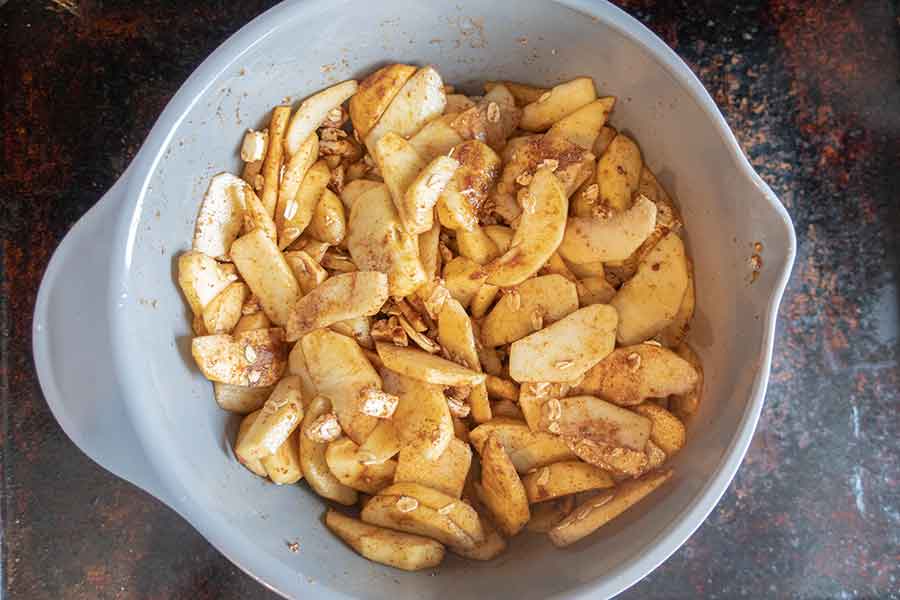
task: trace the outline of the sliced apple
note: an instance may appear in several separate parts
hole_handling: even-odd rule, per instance
[[[296,341],[314,329],[325,327],[344,320],[376,314],[388,299],[388,278],[385,274],[375,271],[359,271],[332,276],[326,280],[297,302],[289,317],[286,327],[286,340]]]
[[[690,363],[667,348],[650,344],[637,344],[616,349],[588,371],[584,379],[574,390],[578,393],[599,396],[620,406],[628,406],[640,404],[647,398],[663,398],[673,394],[684,394],[695,388],[698,381],[698,373]]]
[[[588,440],[631,449],[642,452],[650,435],[652,424],[651,420],[647,418],[596,397],[584,395],[550,400],[542,407],[541,429],[558,435]]]
[[[509,455],[511,460],[519,473],[526,473],[535,468],[575,458],[574,454],[558,436],[541,431],[532,431],[523,421],[500,417],[495,417],[490,421],[479,426],[469,432],[470,442],[481,455],[488,436],[495,436],[503,446]]]
[[[354,127],[361,139],[365,138],[412,75],[416,72],[417,68],[413,66],[404,64],[392,64],[379,69],[361,81],[355,94],[350,98],[349,107],[350,117]]]
[[[232,258],[238,271],[253,293],[258,299],[264,311],[270,320],[277,325],[282,326],[286,323],[294,305],[301,296],[301,290],[291,268],[276,245],[262,229],[255,229],[233,242],[231,250]]]
[[[474,296],[482,286],[487,278],[487,274],[480,265],[465,257],[456,257],[444,266],[443,275],[445,285],[451,296],[460,302],[464,307],[468,307]]]
[[[274,453],[259,459],[270,480],[277,485],[286,485],[297,483],[303,476],[299,456],[299,433],[296,428]]]
[[[612,141],[598,161],[596,175],[596,180],[599,187],[599,202],[615,211],[625,210],[631,206],[633,194],[637,191],[642,167],[642,159],[640,150],[635,142],[625,134],[619,133]]]
[[[394,132],[388,132],[380,138],[373,148],[373,157],[385,182],[389,189],[402,219],[404,218],[404,197],[407,190],[427,163],[418,154],[414,147],[403,137]]]
[[[375,347],[385,367],[408,377],[431,384],[447,386],[469,386],[481,384],[486,379],[484,374],[451,361],[415,348],[396,346],[392,344],[378,342]]]
[[[387,186],[383,185],[369,190],[354,202],[350,215],[347,246],[353,261],[360,270],[379,271],[388,274],[390,295],[401,297],[409,295],[425,282],[425,274],[419,257],[418,242],[415,236],[409,234],[403,226]]]
[[[552,274],[529,279],[519,285],[513,294],[504,294],[484,320],[481,327],[482,342],[487,346],[494,347],[514,342],[559,320],[578,309],[578,295],[574,284],[558,274]]]
[[[510,377],[517,382],[556,382],[576,380],[612,351],[615,345],[615,335],[618,318],[615,309],[607,305],[594,304],[580,309],[543,329],[513,343],[510,349]]]
[[[591,490],[609,488],[614,486],[614,480],[607,472],[595,466],[579,461],[558,462],[541,468],[536,471],[521,478],[530,503],[537,503],[555,499],[559,497]]]
[[[302,250],[284,252],[284,257],[291,269],[298,283],[303,294],[309,294],[328,278],[328,272],[306,252]]]
[[[569,219],[559,251],[563,258],[573,263],[581,264],[602,261],[624,260],[637,250],[653,231],[656,223],[656,205],[644,196],[639,196],[631,208],[605,219],[590,217],[574,217]]]
[[[499,256],[502,253],[496,244],[484,231],[482,227],[477,226],[470,231],[463,229],[456,230],[456,242],[460,255],[468,258],[479,264],[484,265],[488,263]]]
[[[318,136],[313,132],[302,142],[284,165],[279,184],[277,208],[275,215],[276,223],[280,216],[287,220],[295,220],[292,214],[295,210],[301,216],[296,217],[301,234],[311,218],[315,207],[315,203],[311,206],[302,206],[298,208],[294,206],[298,190],[311,167],[317,162],[319,151],[319,143]]]
[[[203,199],[196,223],[193,241],[193,250],[217,259],[228,260],[231,245],[240,233],[243,222],[244,208],[241,195],[232,194],[231,189],[243,189],[245,184],[243,180],[229,173],[220,173],[212,177]]]
[[[639,263],[636,274],[623,285],[610,303],[619,312],[619,327],[617,331],[617,340],[620,345],[632,345],[651,338],[673,322],[678,313],[688,285],[688,268],[684,245],[678,234],[670,233],[660,240],[656,245]]]
[[[381,419],[363,444],[359,446],[359,456],[368,462],[375,463],[382,463],[392,458],[398,454],[401,448],[401,439],[393,420]]]
[[[408,140],[422,158],[429,161],[439,156],[446,156],[451,149],[465,141],[451,125],[457,116],[457,113],[448,113],[427,124]]]
[[[592,151],[597,158],[601,157],[609,146],[613,139],[618,135],[618,131],[614,128],[606,124],[600,131],[595,139]]]
[[[285,248],[297,240],[310,224],[321,197],[331,177],[331,170],[323,159],[312,164],[308,169],[292,197],[285,196],[283,202],[279,197],[279,204],[275,214],[275,221],[279,237],[278,242],[279,248]]]
[[[355,94],[358,88],[358,83],[354,80],[347,80],[320,91],[304,100],[299,106],[291,119],[285,135],[284,146],[289,156],[293,157],[299,150],[302,145],[324,122],[330,111],[341,106],[348,99]]]
[[[438,340],[445,351],[456,362],[478,372],[482,371],[477,351],[477,346],[470,318],[463,307],[457,300],[450,298],[445,302],[438,319]],[[484,382],[473,386],[469,399],[473,419],[479,423],[491,419],[491,409]]]
[[[233,336],[224,334],[193,337],[191,351],[194,359],[204,376],[213,381],[227,384],[254,387],[263,387],[272,385],[279,380],[286,367],[286,350],[283,338],[283,330],[278,328],[247,331]]]
[[[531,514],[531,518],[526,526],[526,530],[537,533],[547,533],[567,516],[570,514],[575,505],[575,496],[564,496],[557,499],[532,505],[530,508]]]
[[[447,516],[463,531],[476,542],[484,539],[484,531],[478,514],[468,502],[461,500],[435,489],[419,484],[408,482],[397,482],[382,491],[383,495],[403,496],[416,499],[420,506],[431,508],[440,511]]]
[[[261,411],[257,410],[246,415],[241,421],[234,445],[235,456],[242,465],[255,474],[263,478],[267,477],[267,472],[260,459],[238,454],[237,449],[253,424]]]
[[[383,372],[384,390],[399,397],[399,402],[392,419],[398,434],[403,443],[413,448],[427,460],[435,461],[444,453],[454,436],[453,423],[445,396],[441,387],[412,379],[386,369]]]
[[[306,411],[300,428],[299,443],[301,468],[305,480],[316,493],[321,496],[347,506],[354,505],[359,497],[357,491],[344,485],[332,474],[327,465],[325,457],[328,443],[317,439],[316,435],[311,432],[313,428],[321,418],[331,412],[331,404],[328,399],[318,395],[310,404]]]
[[[655,339],[663,345],[670,348],[677,348],[687,336],[690,329],[690,324],[694,313],[696,300],[693,267],[692,261],[688,258],[686,262],[688,283],[681,304],[671,323],[658,333]]]
[[[273,108],[268,131],[269,140],[267,146],[267,152],[262,164],[263,187],[261,193],[261,202],[270,215],[274,215],[278,199],[282,168],[285,164],[284,155],[284,139],[291,114],[291,107],[282,105]]]
[[[499,287],[488,284],[483,284],[472,297],[470,304],[470,312],[473,319],[482,319],[491,307],[500,291]]]
[[[475,106],[475,102],[463,94],[448,94],[445,109],[445,113],[461,113]]]
[[[318,393],[330,399],[343,431],[355,442],[361,445],[377,425],[377,418],[364,413],[362,409],[370,389],[380,390],[382,386],[381,379],[368,360],[361,347],[352,339],[326,329],[318,329],[304,336],[300,342],[307,367]]]
[[[670,410],[680,418],[685,419],[696,413],[699,407],[703,392],[704,382],[704,377],[701,362],[699,357],[693,349],[686,343],[682,342],[675,350],[678,355],[692,365],[697,373],[698,379],[693,389],[681,394],[677,394],[670,397]]]
[[[567,436],[563,438],[574,454],[583,461],[599,467],[612,473],[619,479],[637,477],[647,472],[650,462],[650,457],[646,450],[640,451],[629,448],[582,438]]]
[[[438,217],[443,226],[456,230],[460,229],[471,230],[478,224],[478,213],[488,196],[490,189],[500,172],[501,160],[495,151],[479,140],[469,140],[454,147],[449,155],[459,162],[459,167],[444,189],[437,203]]]
[[[453,178],[460,165],[456,159],[444,156],[438,156],[421,170],[406,190],[399,207],[400,214],[408,232],[415,234],[422,234],[432,229],[434,218],[434,208],[442,194]]]
[[[485,91],[489,93],[496,87],[501,85],[505,87],[514,98],[517,106],[524,106],[533,102],[537,102],[539,98],[549,91],[547,88],[540,87],[522,83],[503,80],[498,81],[489,81],[485,82],[484,87]]]
[[[523,130],[538,132],[545,131],[558,121],[574,112],[597,98],[593,80],[587,77],[580,77],[553,87],[550,91],[543,94],[535,101],[524,106],[520,126]]]
[[[501,531],[507,536],[514,536],[523,528],[530,518],[528,497],[522,482],[503,446],[493,434],[486,441],[482,450],[481,499],[487,506]]]
[[[509,227],[501,225],[486,225],[481,228],[484,232],[495,244],[500,252],[504,253],[509,249],[515,232]]]
[[[455,112],[460,112],[450,125],[465,139],[477,139],[483,141],[492,148],[498,151],[502,150],[508,137],[517,128],[522,112],[516,107],[514,99],[505,86],[498,85],[476,103],[470,102],[470,106],[464,106],[454,107]]]
[[[326,188],[320,196],[307,230],[312,237],[334,246],[341,244],[345,237],[347,228],[346,215],[343,204],[339,197],[330,190]]]
[[[616,293],[616,289],[602,276],[594,276],[584,278],[576,282],[578,291],[579,305],[583,307],[593,304],[609,304]]]
[[[558,547],[564,547],[570,545],[592,533],[634,505],[671,478],[672,470],[652,473],[639,479],[621,483],[614,489],[589,498],[575,508],[569,516],[564,519],[548,533],[553,544]]]
[[[498,211],[509,221],[516,219],[522,210],[517,196],[523,187],[527,187],[537,169],[545,166],[552,165],[554,173],[562,184],[567,198],[572,195],[593,172],[594,155],[583,148],[561,137],[529,136],[512,140],[503,155],[509,156],[504,162],[504,167],[492,197]]]
[[[356,199],[366,192],[373,188],[383,185],[381,182],[365,179],[356,179],[346,184],[340,194],[341,201],[344,205],[347,214],[349,214]]]
[[[347,516],[330,509],[326,514],[325,521],[327,527],[362,556],[375,562],[407,571],[417,571],[435,567],[441,563],[445,554],[444,546],[435,540],[424,537],[375,526]]]
[[[418,448],[411,446],[405,446],[400,450],[397,462],[397,467],[394,477],[395,483],[412,482],[434,489],[456,498],[460,498],[470,467],[472,459],[472,452],[468,444],[454,437],[450,442],[447,448],[437,460],[432,461],[425,458]]]
[[[280,381],[261,409],[259,414],[241,440],[236,449],[239,455],[250,458],[263,458],[276,452],[300,424],[304,413],[301,398],[301,388],[299,378],[295,376],[288,376]]]
[[[440,238],[441,228],[439,223],[435,223],[432,218],[433,226],[425,232],[418,234],[418,245],[420,261],[423,268],[426,284],[417,289],[417,294],[424,299],[428,297],[423,295],[423,288],[440,276],[441,267],[440,242]]]
[[[376,124],[365,137],[366,146],[372,152],[378,140],[389,132],[394,132],[405,138],[412,136],[429,122],[441,116],[446,105],[446,98],[441,77],[433,67],[428,66],[420,69],[410,77],[393,99]]]
[[[203,320],[206,331],[210,334],[230,333],[235,327],[242,315],[241,311],[244,303],[249,296],[249,288],[242,282],[234,282],[214,298],[203,310]]]
[[[592,150],[599,134],[605,125],[610,113],[615,105],[616,97],[604,97],[589,103],[583,106],[567,116],[554,123],[547,133],[547,137],[560,137],[588,150]]]
[[[529,187],[524,202],[524,208],[519,226],[512,240],[510,250],[486,266],[488,273],[487,283],[500,286],[512,286],[521,283],[538,271],[547,260],[556,250],[562,240],[565,227],[568,205],[564,189],[550,169],[538,169]]]
[[[214,382],[214,396],[219,407],[227,411],[245,415],[256,411],[261,408],[271,393],[273,386],[259,387],[250,387]]]
[[[326,464],[331,472],[342,484],[359,491],[370,494],[376,494],[392,483],[397,464],[394,460],[375,462],[366,455],[359,452],[360,447],[348,438],[341,438],[328,444],[325,455]]]
[[[187,301],[196,317],[202,318],[204,309],[231,284],[237,280],[237,275],[211,257],[196,250],[192,250],[179,255],[177,266],[178,270],[178,282]]]
[[[670,457],[676,453],[684,446],[686,439],[686,432],[684,424],[674,415],[664,408],[649,402],[635,406],[633,410],[649,419],[652,423],[650,435],[650,440],[664,452],[666,456]]]

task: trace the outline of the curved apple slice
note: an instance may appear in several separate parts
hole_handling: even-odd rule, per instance
[[[357,80],[348,80],[325,89],[309,97],[302,102],[293,116],[287,129],[284,145],[289,156],[293,156],[300,148],[304,142],[323,122],[330,111],[340,106],[358,90]]]
[[[653,231],[656,221],[656,205],[641,194],[630,209],[603,220],[590,217],[574,217],[569,220],[562,243],[559,248],[561,256],[568,261],[577,264],[583,264],[598,261],[607,262],[627,259],[644,242]]]
[[[619,327],[616,334],[619,345],[632,345],[651,338],[673,322],[678,313],[688,285],[688,270],[684,244],[677,234],[669,233],[639,262],[636,274],[623,285],[610,303],[619,312]]]
[[[320,496],[348,506],[357,503],[358,495],[356,490],[342,484],[330,471],[326,461],[328,442],[320,441],[309,433],[319,418],[331,412],[331,404],[328,399],[318,395],[308,407],[300,427],[299,444],[300,463],[304,478],[313,490]]]
[[[332,276],[323,282],[296,303],[288,318],[286,329],[286,340],[296,341],[314,329],[330,326],[338,322],[362,316],[370,316],[376,314],[388,298],[388,279],[385,274],[375,271],[359,271]]]
[[[193,240],[193,249],[214,258],[227,259],[229,254],[231,245],[240,234],[244,213],[243,194],[232,194],[232,188],[242,190],[245,184],[241,179],[230,173],[224,172],[216,175],[211,179],[200,209]]]
[[[397,461],[389,460],[379,463],[372,462],[359,451],[359,446],[348,438],[340,438],[328,444],[325,455],[326,463],[332,474],[345,486],[370,494],[375,494],[392,483],[397,465]]]
[[[417,571],[434,567],[441,563],[445,554],[444,548],[439,542],[420,536],[371,525],[329,509],[325,517],[326,526],[362,556],[372,561],[408,571]]]
[[[489,274],[487,282],[502,287],[513,286],[523,282],[540,269],[557,249],[562,241],[565,230],[568,207],[567,197],[563,186],[548,168],[542,168],[537,171],[524,197],[524,208],[519,226],[514,235],[510,248],[506,253],[485,267]]]

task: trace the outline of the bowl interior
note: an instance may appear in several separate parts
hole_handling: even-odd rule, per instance
[[[760,370],[766,371],[770,310],[791,247],[787,229],[734,152],[730,141],[673,58],[650,49],[660,43],[612,6],[591,6],[592,16],[562,5],[543,1],[491,2],[460,0],[452,3],[311,1],[282,4],[239,34],[200,69],[175,101],[189,110],[165,112],[141,158],[150,175],[134,184],[136,208],[128,217],[129,234],[124,281],[130,297],[121,334],[138,353],[126,377],[132,414],[161,477],[167,480],[169,501],[231,559],[288,595],[310,593],[376,597],[455,597],[485,594],[534,598],[585,590],[586,583],[602,594],[616,593],[656,566],[697,526],[724,488],[754,426],[759,407]],[[198,207],[210,177],[223,170],[239,172],[238,147],[245,128],[262,126],[271,107],[288,97],[295,101],[330,83],[362,75],[390,60],[436,65],[446,81],[476,91],[475,82],[496,77],[547,85],[581,75],[593,76],[600,93],[619,96],[611,123],[636,137],[646,161],[681,206],[696,274],[697,312],[690,340],[705,361],[705,401],[690,427],[687,447],[674,459],[675,481],[589,539],[563,551],[554,550],[542,535],[522,534],[499,560],[484,565],[451,558],[435,573],[409,574],[376,565],[353,554],[321,525],[324,504],[303,485],[281,488],[261,481],[238,465],[229,451],[237,421],[216,407],[211,385],[200,376],[190,356],[189,317],[173,277],[176,256],[189,248]],[[751,285],[749,261],[754,242],[763,243],[766,267]],[[299,540],[300,552],[289,552],[286,542]],[[234,48],[250,46],[236,57]]]

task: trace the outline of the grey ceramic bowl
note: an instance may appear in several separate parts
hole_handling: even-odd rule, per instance
[[[271,588],[290,597],[453,598],[608,597],[643,578],[679,547],[704,520],[728,485],[743,458],[760,414],[769,371],[776,311],[795,254],[795,239],[787,213],[748,163],[711,98],[685,64],[653,34],[623,12],[602,1],[458,0],[451,2],[305,0],[285,2],[252,21],[214,52],[192,75],[165,109],[133,163],[108,193],[72,229],[51,260],[38,296],[34,324],[34,353],[41,384],[52,411],[70,438],[97,463],[169,504],[234,563]],[[234,460],[229,447],[237,423],[214,404],[211,387],[194,367],[189,352],[189,318],[173,277],[175,256],[188,248],[200,200],[211,174],[239,168],[238,147],[244,129],[260,125],[269,108],[287,96],[296,100],[332,82],[361,75],[389,60],[436,64],[446,81],[461,84],[497,77],[549,85],[579,75],[593,76],[601,92],[619,96],[612,123],[637,137],[648,164],[679,201],[696,270],[697,312],[690,340],[705,361],[705,400],[689,431],[689,444],[675,459],[675,479],[637,508],[571,548],[556,551],[542,536],[523,534],[512,541],[510,551],[492,563],[473,563],[451,558],[434,573],[408,574],[368,562],[354,554],[322,527],[323,503],[303,486],[277,487],[252,476]],[[751,285],[749,260],[754,242],[762,243],[764,268]],[[286,549],[288,540],[301,543],[298,554]]]

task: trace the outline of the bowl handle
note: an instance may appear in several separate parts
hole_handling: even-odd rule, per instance
[[[116,255],[112,248],[113,238],[127,186],[128,170],[107,193],[70,230],[52,256],[39,287],[32,328],[33,352],[38,378],[46,400],[53,414],[69,438],[94,461],[114,474],[133,483],[161,499],[165,489],[158,479],[133,428],[113,367],[109,311],[111,266]]]

